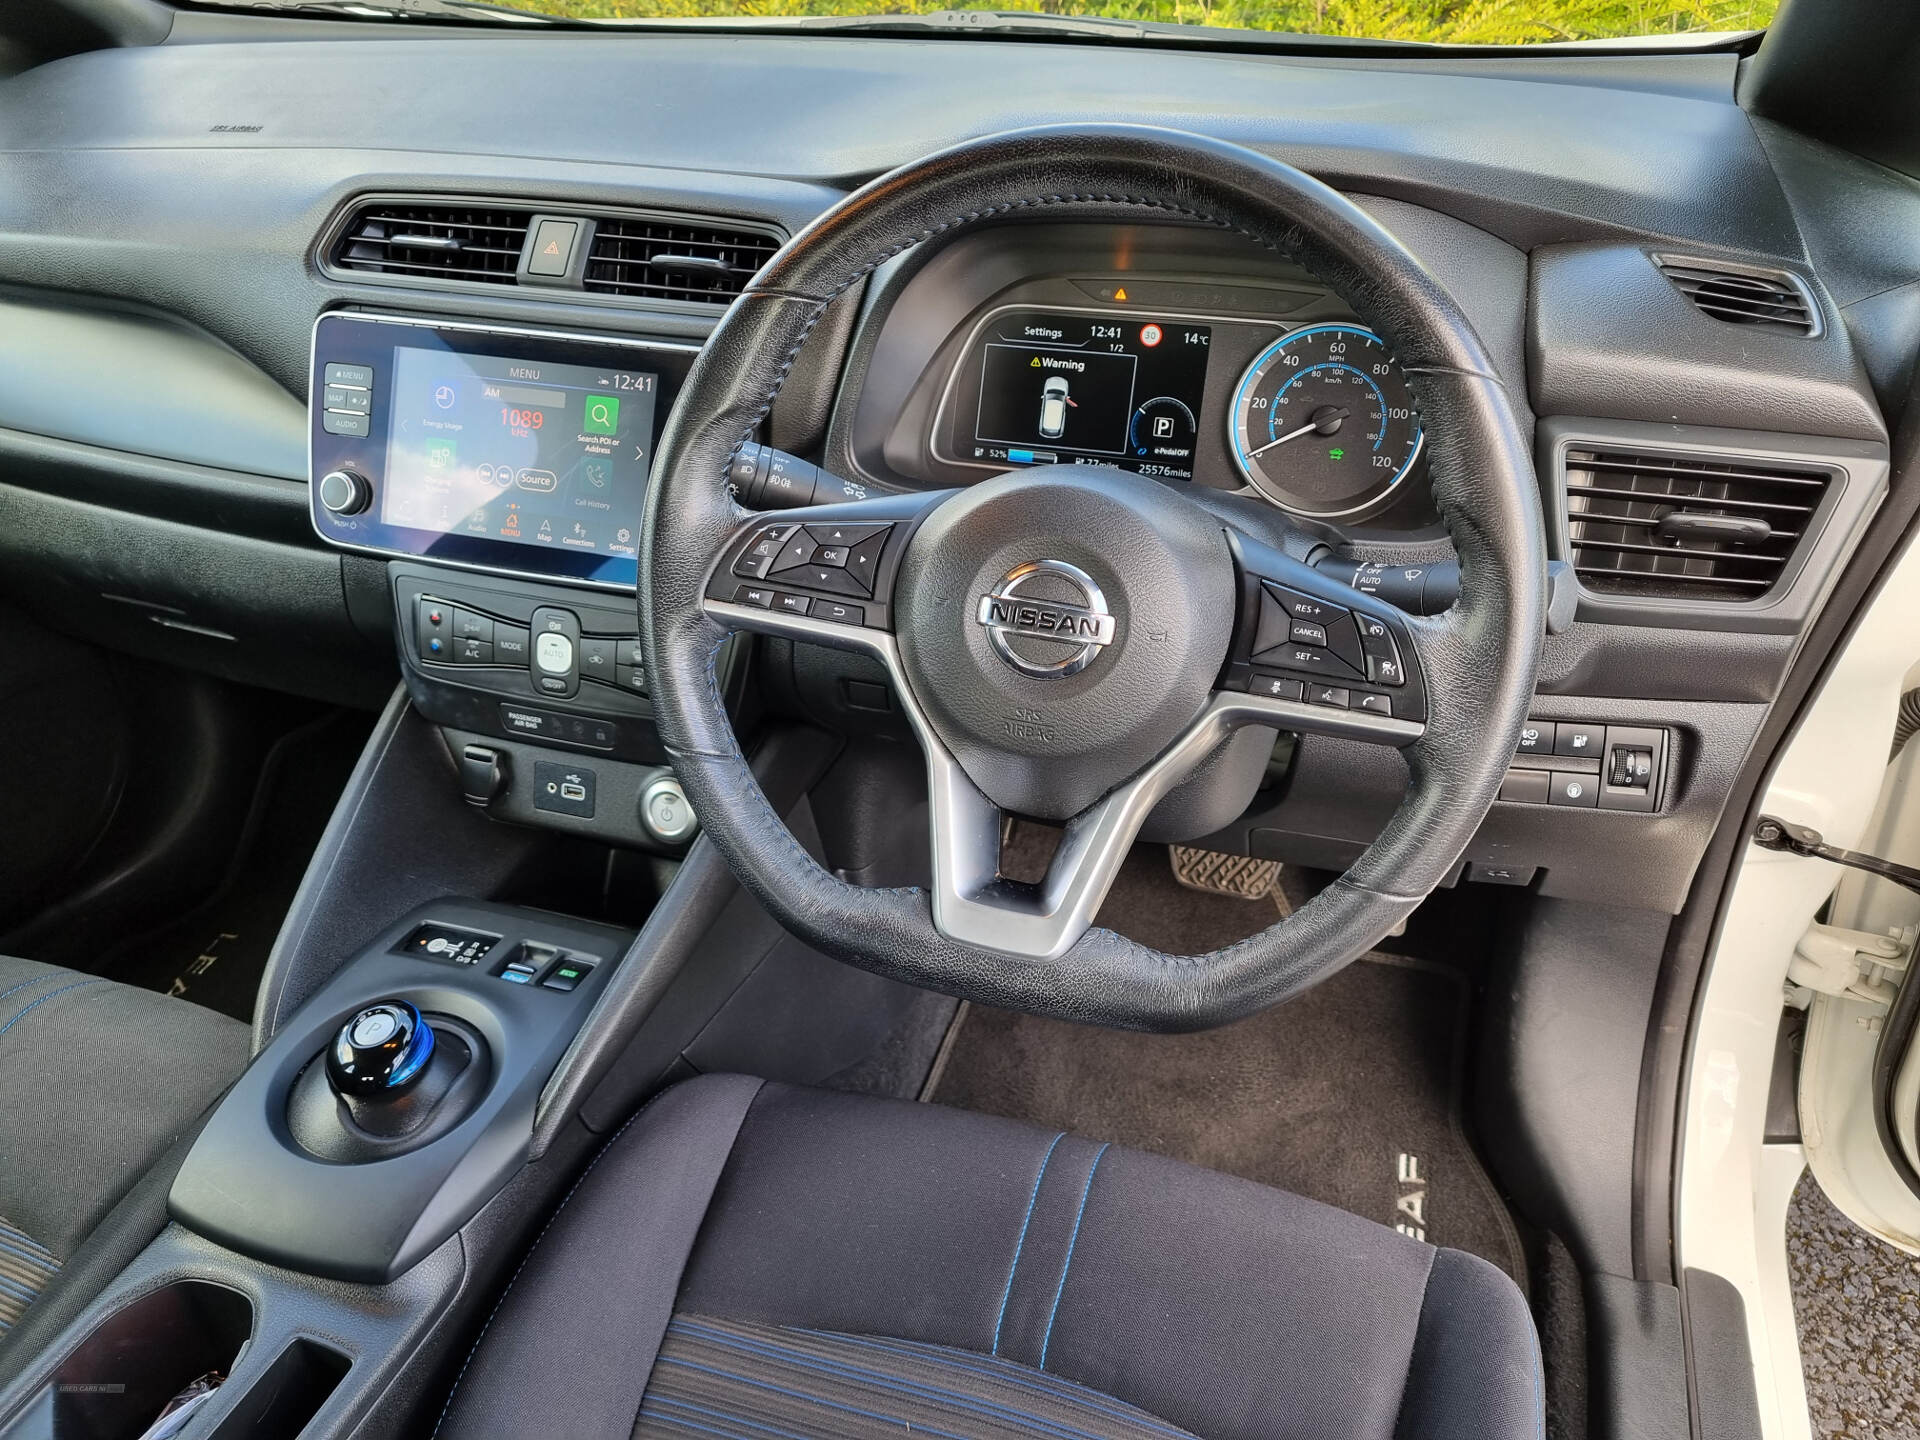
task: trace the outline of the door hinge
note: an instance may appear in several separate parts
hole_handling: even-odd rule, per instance
[[[1816,992],[1871,1004],[1883,1008],[1890,1007],[1908,966],[1919,927],[1907,926],[1898,935],[1873,933],[1814,923],[1797,943],[1787,971],[1787,1002],[1804,1010]]]

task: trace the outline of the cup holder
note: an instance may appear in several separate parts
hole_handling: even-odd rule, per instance
[[[182,1279],[117,1310],[100,1323],[11,1424],[0,1427],[0,1440],[141,1440],[173,1397],[208,1373],[231,1377],[255,1329],[253,1304],[238,1291],[207,1281]],[[250,1364],[238,1381],[228,1379],[211,1405],[227,1411],[212,1440],[291,1440],[312,1420],[350,1370],[350,1357],[316,1340],[295,1336],[262,1372]],[[197,1419],[186,1428],[200,1434],[204,1422]],[[233,1385],[245,1387],[233,1398]]]
[[[8,1433],[8,1437],[49,1434],[64,1440],[139,1440],[170,1399],[209,1371],[228,1375],[252,1332],[254,1313],[250,1301],[237,1291],[212,1283],[188,1280],[173,1283],[111,1314],[61,1366],[48,1387]]]

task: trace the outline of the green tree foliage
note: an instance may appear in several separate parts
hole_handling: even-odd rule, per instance
[[[959,8],[1020,9],[1055,13],[1318,34],[1477,45],[1498,45],[1756,29],[1766,26],[1780,0],[991,0],[975,5],[963,0],[506,0],[523,8],[579,18],[633,18],[910,13]]]

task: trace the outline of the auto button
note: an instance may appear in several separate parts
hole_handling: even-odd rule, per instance
[[[542,694],[568,698],[577,692],[579,679],[580,628],[578,619],[571,612],[553,607],[542,607],[534,611],[531,621],[533,660],[531,674],[536,689]]]

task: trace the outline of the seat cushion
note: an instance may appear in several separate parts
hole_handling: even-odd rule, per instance
[[[937,1435],[1203,1436],[1213,1440],[1535,1440],[1543,1425],[1538,1346],[1524,1299],[1506,1276],[1475,1257],[1427,1246],[1343,1211],[1178,1162],[971,1112],[720,1077],[690,1082],[657,1099],[599,1158],[550,1223],[489,1323],[442,1417],[442,1434],[461,1438],[565,1430],[570,1436],[701,1435],[800,1437],[928,1430]]]
[[[0,1333],[16,1321],[74,1250],[133,1183],[239,1074],[249,1058],[249,1032],[244,1024],[182,1000],[37,962],[0,957],[0,1194]]]

